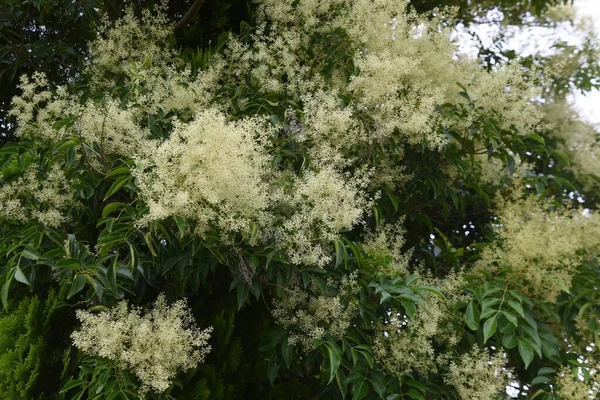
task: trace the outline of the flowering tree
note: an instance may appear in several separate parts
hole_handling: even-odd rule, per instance
[[[501,398],[580,399],[598,396],[598,261],[600,219],[595,211],[599,161],[595,128],[577,119],[553,89],[558,73],[547,66],[513,61],[491,67],[460,54],[452,38],[456,9],[446,9],[420,14],[393,0],[262,1],[238,34],[225,34],[195,55],[178,51],[172,43],[172,24],[163,5],[102,23],[74,85],[55,87],[41,71],[23,77],[10,109],[18,139],[0,148],[0,297],[5,310],[0,328],[0,388],[12,398],[103,398],[212,399],[228,398],[477,399]]]

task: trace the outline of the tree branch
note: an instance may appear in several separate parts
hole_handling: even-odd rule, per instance
[[[189,23],[193,16],[193,15],[197,13],[203,4],[205,0],[194,0],[194,2],[192,5],[180,21],[175,24],[174,30],[177,31],[183,29]]]

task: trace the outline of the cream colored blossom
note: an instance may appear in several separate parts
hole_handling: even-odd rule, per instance
[[[405,276],[409,270],[409,263],[413,253],[412,249],[407,251],[403,249],[406,242],[405,236],[406,232],[402,224],[405,218],[403,218],[394,225],[388,224],[382,225],[378,230],[367,232],[363,240],[362,247],[366,252],[389,258],[390,262],[379,267],[382,272],[390,277]]]
[[[448,124],[435,111],[436,106],[448,102],[453,103],[465,101],[457,94],[462,90],[456,83],[465,86],[478,107],[482,107],[496,116],[501,115],[500,126],[508,128],[514,127],[525,134],[540,123],[541,115],[533,101],[540,93],[539,85],[534,84],[531,76],[526,77],[518,64],[498,68],[491,73],[482,68],[477,61],[458,56],[456,46],[451,39],[453,10],[449,9],[423,16],[407,11],[405,2],[356,0],[352,1],[333,0],[322,2],[307,0],[287,4],[274,0],[261,1],[259,13],[261,22],[273,24],[274,28],[285,25],[284,34],[287,48],[276,55],[269,45],[261,45],[257,55],[246,52],[240,44],[232,52],[237,58],[247,60],[238,67],[243,70],[254,68],[263,84],[275,91],[283,90],[281,81],[271,84],[267,80],[282,76],[300,77],[305,83],[286,84],[290,88],[304,88],[303,93],[310,93],[315,84],[320,85],[315,76],[309,75],[299,59],[311,33],[325,34],[339,28],[348,34],[345,51],[353,54],[353,60],[360,73],[352,76],[350,83],[345,85],[338,79],[334,88],[351,94],[356,107],[367,111],[374,121],[375,131],[369,133],[374,137],[401,136],[407,143],[418,144],[425,138],[432,149],[444,144],[447,140],[437,128],[441,124]],[[277,66],[265,67],[276,57],[287,60],[287,72],[277,72]],[[326,110],[329,103],[324,100],[323,104]],[[275,39],[265,39],[264,44]]]
[[[538,78],[539,72],[534,69],[527,72],[518,62],[496,68],[491,73],[482,69],[473,69],[467,73],[461,81],[476,108],[482,108],[484,112],[490,113],[498,122],[499,127],[508,130],[514,127],[521,134],[526,135],[545,127],[543,121],[544,114],[535,100],[541,96],[547,83]],[[459,122],[467,126],[471,123],[471,119],[468,118]],[[466,103],[467,99],[461,98],[460,102]]]
[[[123,301],[107,311],[96,314],[81,310],[77,310],[77,317],[81,323],[81,329],[72,333],[73,344],[85,353],[110,359],[122,368],[131,370],[142,383],[142,393],[150,389],[160,393],[168,389],[177,371],[193,368],[204,359],[212,348],[208,343],[212,327],[201,330],[195,326],[193,318],[184,300],[180,300],[169,306],[161,293],[150,311],[143,315],[138,308],[130,307]]]
[[[285,289],[286,296],[285,301],[276,300],[272,312],[273,316],[278,323],[284,326],[289,333],[288,341],[290,345],[299,344],[307,353],[313,349],[315,341],[324,338],[327,333],[337,338],[342,338],[350,325],[357,309],[357,303],[353,296],[358,292],[357,279],[357,273],[342,277],[339,282],[328,280],[328,286],[332,289],[337,289],[338,293],[334,296],[324,295],[311,283],[307,290],[296,284]]]
[[[461,338],[457,332],[454,309],[459,304],[464,303],[465,299],[462,293],[465,284],[464,273],[455,271],[442,278],[434,278],[425,274],[419,284],[426,285],[431,285],[439,289],[444,295],[443,297],[433,294],[426,296],[423,304],[416,304],[416,312],[412,319],[405,313],[395,310],[389,310],[387,317],[378,323],[374,345],[374,356],[387,372],[397,376],[415,372],[426,375],[436,372],[440,361],[435,349],[441,345],[453,347],[457,345]],[[458,325],[463,325],[461,320]]]
[[[440,104],[461,102],[459,82],[485,112],[504,115],[500,125],[524,131],[535,126],[539,117],[532,102],[536,80],[529,81],[517,65],[487,72],[476,61],[457,56],[451,33],[452,10],[421,16],[407,10],[407,3],[384,0],[303,0],[289,4],[276,0],[260,1],[257,24],[250,34],[251,44],[232,34],[220,55],[212,56],[208,68],[195,77],[180,61],[167,39],[172,29],[161,5],[157,12],[145,11],[140,20],[130,11],[113,25],[101,24],[99,37],[90,45],[91,55],[85,66],[93,90],[103,95],[83,103],[64,89],[49,91],[44,76],[37,74],[22,82],[23,95],[15,99],[13,113],[19,124],[19,134],[53,142],[74,138],[89,148],[100,147],[100,154],[87,153],[87,164],[101,172],[115,156],[135,159],[134,173],[141,197],[150,211],[137,222],[142,225],[177,215],[195,221],[195,235],[218,230],[222,244],[232,245],[242,239],[256,244],[269,243],[284,251],[294,264],[325,266],[329,261],[329,249],[339,234],[362,223],[383,185],[400,192],[411,173],[403,163],[407,145],[424,144],[435,150],[449,141],[442,128],[457,123],[435,110]],[[263,98],[258,115],[267,107],[287,107],[284,124],[275,128],[262,115],[248,116],[249,107],[257,104],[248,94],[248,84]],[[282,155],[274,138],[284,138],[285,144],[305,157],[300,168],[270,162]],[[155,139],[149,126],[156,115],[164,116],[165,138]],[[116,76],[126,81],[127,93],[108,94]],[[11,199],[4,208],[20,218],[17,204]],[[40,218],[48,225],[59,216],[50,210]],[[68,116],[74,123],[59,127],[55,123]]]
[[[558,371],[556,378],[556,392],[558,400],[576,400],[595,399],[600,392],[600,383],[598,380],[598,369],[596,368],[590,370],[590,374],[591,378],[589,382],[584,381],[578,372],[578,369],[573,370],[568,367],[564,367]]]
[[[485,248],[476,267],[490,272],[503,267],[509,267],[508,277],[511,282],[523,281],[527,283],[521,288],[530,295],[539,296],[551,303],[563,291],[569,288],[577,267],[585,255],[582,251],[593,252],[600,246],[598,231],[600,225],[596,214],[585,216],[578,210],[553,210],[550,203],[541,201],[532,196],[522,200],[499,200],[498,223],[495,229],[500,241]]]
[[[480,350],[476,345],[472,350],[459,356],[458,360],[451,361],[448,374],[445,377],[445,381],[456,388],[459,398],[463,400],[483,400],[500,399],[504,398],[507,382],[508,384],[508,374],[505,366],[508,360],[505,354],[498,352],[491,357],[486,349]]]
[[[22,222],[34,219],[47,227],[57,227],[68,220],[68,212],[71,208],[76,206],[73,195],[70,189],[70,182],[57,164],[53,165],[49,171],[44,172],[38,164],[31,164],[23,175],[10,182],[0,185],[0,219],[16,220]]]
[[[19,87],[22,91],[21,96],[15,96],[12,100],[11,107],[9,114],[15,117],[17,124],[16,135],[22,136],[30,135],[37,138],[46,139],[61,138],[65,129],[59,131],[52,128],[52,124],[66,116],[68,108],[67,96],[63,89],[53,93],[48,89],[48,82],[44,73],[40,72],[36,72],[30,78],[24,75],[20,79],[20,83]]]
[[[149,204],[150,210],[141,223],[177,215],[198,221],[206,229],[217,226],[225,231],[248,233],[251,221],[263,221],[266,217],[265,211],[271,200],[267,184],[269,177],[269,157],[260,142],[267,131],[259,119],[246,119],[234,122],[227,121],[225,116],[216,110],[210,109],[198,114],[192,123],[178,125],[169,138],[153,150],[147,158],[140,158],[137,162],[137,168],[134,174],[137,178],[142,198]]]
[[[131,8],[126,11],[123,17],[113,23],[105,18],[99,28],[100,37],[90,43],[91,60],[86,64],[86,72],[94,76],[92,84],[101,87],[111,82],[113,78],[110,74],[118,74],[125,73],[131,76],[135,69],[142,74],[147,73],[141,67],[151,63],[156,70],[166,70],[181,58],[176,57],[174,49],[165,44],[172,35],[172,29],[166,13],[166,3],[164,1],[153,9],[146,9],[142,10],[141,20],[137,18]],[[153,77],[149,75],[139,77],[138,84],[142,81],[149,83]]]
[[[550,135],[559,139],[559,149],[567,154],[571,164],[570,169],[581,179],[588,185],[592,185],[596,184],[594,177],[600,175],[600,127],[589,124],[581,120],[571,106],[564,101],[557,101],[544,107],[546,114],[546,120],[553,126],[549,133]]]
[[[389,316],[378,328],[373,348],[375,358],[383,367],[386,371],[394,375],[399,376],[416,371],[425,375],[435,372],[437,368],[435,361],[436,357],[433,340],[438,332],[439,323],[443,316],[441,311],[437,304],[432,304],[427,306],[419,306],[415,318],[411,320],[404,314],[396,310],[390,310]]]
[[[275,228],[275,237],[277,242],[286,249],[293,263],[324,266],[330,259],[329,247],[340,231],[351,228],[360,223],[372,200],[368,199],[364,189],[369,175],[359,171],[355,174],[342,174],[332,167],[326,165],[318,171],[309,171],[303,176],[296,179],[291,194],[282,196],[281,203],[291,212],[284,221],[282,226]]]

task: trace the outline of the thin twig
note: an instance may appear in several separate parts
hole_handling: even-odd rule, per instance
[[[203,4],[205,0],[194,0],[194,2],[180,21],[176,23],[176,24],[173,30],[178,31],[186,27],[192,18],[199,10]]]

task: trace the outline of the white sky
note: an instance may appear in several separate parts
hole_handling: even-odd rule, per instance
[[[552,30],[545,28],[523,28],[517,31],[511,31],[514,35],[513,39],[509,40],[507,48],[515,49],[518,54],[525,55],[535,53],[549,54],[552,43],[563,39],[574,44],[578,42],[578,37],[566,24],[558,29]],[[577,92],[568,99],[574,103],[576,109],[584,120],[600,126],[600,90],[594,90],[585,96]],[[590,18],[600,38],[600,0],[573,0],[578,16]],[[486,47],[492,45],[492,38],[500,33],[500,29],[507,29],[494,23],[479,24],[475,29]],[[473,56],[477,56],[477,46],[464,31],[459,28],[459,44],[462,52]],[[502,19],[501,13],[490,12],[487,17],[494,20]]]
[[[583,95],[579,94],[575,95],[574,99],[576,107],[579,111],[583,119],[600,125],[600,91],[596,90],[584,97]],[[579,13],[583,16],[591,18],[595,25],[597,31],[600,36],[600,0],[575,0],[575,5]]]

